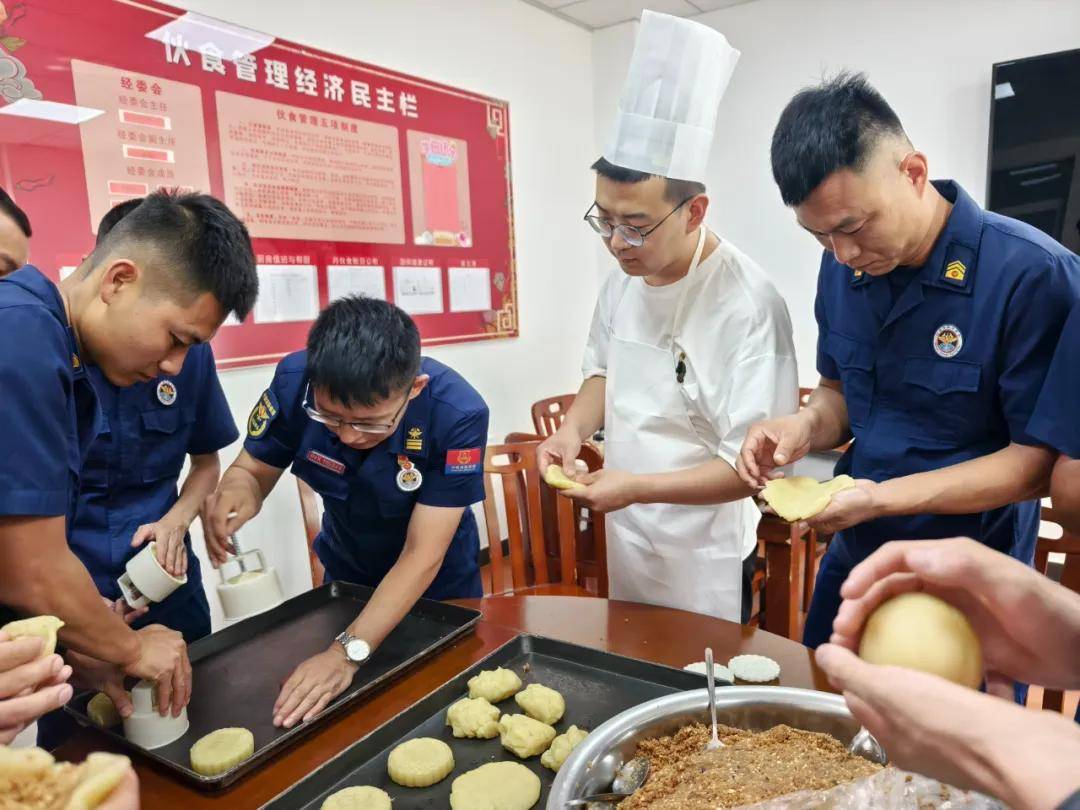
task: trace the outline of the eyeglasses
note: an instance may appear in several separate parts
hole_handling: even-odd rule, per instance
[[[360,422],[349,422],[321,412],[315,408],[313,403],[310,382],[306,389],[302,407],[310,419],[331,428],[339,429],[347,427],[359,433],[376,434],[386,433],[392,430],[409,401],[411,390],[407,392],[401,405],[395,413],[390,423],[386,424],[380,424]]]
[[[634,247],[639,247],[643,245],[646,237],[658,229],[671,216],[697,195],[692,195],[681,202],[657,223],[645,231],[632,225],[624,224],[616,225],[598,216],[590,214],[597,205],[596,201],[591,205],[584,217],[585,221],[604,239],[610,239],[616,233],[628,244]]]

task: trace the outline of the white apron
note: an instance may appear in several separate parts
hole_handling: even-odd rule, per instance
[[[606,516],[609,589],[611,598],[677,608],[739,622],[741,610],[742,520],[732,518],[731,504],[696,506],[664,504],[635,504]],[[677,345],[684,299],[693,285],[686,284],[675,309],[671,343],[659,347],[621,339],[612,328],[607,369],[605,418],[605,466],[635,473],[668,472],[695,466],[716,458],[691,425],[685,398],[676,379]],[[697,270],[708,233],[703,226],[688,276]]]

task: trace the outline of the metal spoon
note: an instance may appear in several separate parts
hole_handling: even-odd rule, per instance
[[[649,760],[644,757],[637,757],[632,759],[619,768],[612,783],[612,792],[597,794],[578,799],[571,799],[566,802],[566,807],[587,807],[593,803],[617,803],[627,798],[643,785],[648,778],[649,770]]]
[[[705,657],[707,684],[711,722],[711,738],[706,747],[707,752],[723,747],[718,735],[716,707],[715,678],[712,648],[706,648]]]
[[[854,737],[849,746],[849,752],[881,764],[886,764],[888,760],[883,749],[876,739],[865,727],[861,727],[859,731]]]

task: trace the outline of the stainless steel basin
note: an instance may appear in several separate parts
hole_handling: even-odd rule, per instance
[[[692,722],[708,722],[708,698],[706,688],[669,695],[638,705],[612,718],[590,733],[589,737],[571,754],[558,773],[549,795],[547,810],[563,810],[566,801],[609,790],[616,770],[634,756],[638,741],[669,734]],[[830,734],[847,746],[859,729],[859,723],[853,718],[840,695],[810,690],[771,686],[734,686],[717,689],[717,707],[718,723],[761,732],[781,723],[800,729]]]

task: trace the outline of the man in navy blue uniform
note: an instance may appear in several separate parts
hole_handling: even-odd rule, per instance
[[[87,368],[93,364],[112,385],[126,386],[179,372],[190,346],[208,341],[230,311],[243,315],[251,309],[257,293],[257,277],[248,232],[223,204],[205,195],[157,193],[122,221],[59,288],[30,265],[0,280],[0,390],[4,391],[6,428],[0,436],[0,592],[4,606],[0,613],[52,614],[66,623],[60,634],[68,660],[89,687],[108,688],[123,714],[131,707],[120,686],[121,673],[157,682],[159,711],[179,713],[190,697],[191,671],[181,634],[156,624],[134,631],[103,602],[88,571],[69,546],[84,458],[101,425],[100,408]]]
[[[981,209],[955,181],[930,181],[927,157],[913,147],[894,111],[861,75],[846,75],[800,93],[785,107],[772,139],[772,167],[785,204],[794,209],[799,224],[823,245],[816,304],[820,382],[801,413],[760,423],[749,431],[738,463],[746,481],[761,485],[779,469],[812,451],[835,447],[854,438],[835,471],[856,477],[856,488],[835,495],[827,509],[807,522],[822,533],[836,533],[821,564],[803,638],[812,648],[828,640],[840,599],[840,586],[854,566],[888,540],[968,536],[1030,564],[1040,517],[1036,495],[1045,488],[1055,455],[1027,427],[1066,317],[1080,290],[1080,258],[1034,227]]]
[[[487,442],[488,408],[479,394],[454,370],[421,355],[418,329],[406,313],[389,303],[359,296],[337,300],[321,313],[309,335],[307,349],[282,359],[269,388],[259,397],[249,417],[244,450],[223,476],[216,493],[207,498],[203,520],[210,557],[219,564],[226,559],[230,535],[259,512],[264,500],[288,467],[322,496],[325,511],[315,550],[325,568],[327,581],[344,580],[377,588],[357,618],[334,639],[326,638],[327,649],[300,664],[286,681],[274,706],[274,724],[286,727],[313,717],[347,687],[370,654],[422,596],[439,600],[482,596],[478,563],[479,535],[470,505],[484,500],[483,455]]]
[[[188,577],[185,584],[132,625],[160,624],[181,632],[188,644],[211,633],[210,613],[197,558],[191,549],[188,529],[208,494],[215,488],[221,470],[217,451],[235,441],[239,435],[216,372],[213,353],[209,344],[192,345],[178,373],[124,387],[113,385],[96,365],[87,368],[102,410],[102,427],[83,465],[78,508],[71,533],[71,546],[90,572],[100,593],[111,600],[122,600],[117,582],[126,564],[147,541],[155,541],[156,558],[171,575]],[[115,225],[143,202],[141,197],[117,205],[104,216],[97,231],[99,245]],[[190,457],[190,470],[178,495],[177,484],[186,457]]]
[[[1028,428],[1030,434],[1060,453],[1053,470],[1051,481],[1051,496],[1056,515],[1069,530],[1080,533],[1080,304],[1072,310],[1063,330],[1052,362]]]

